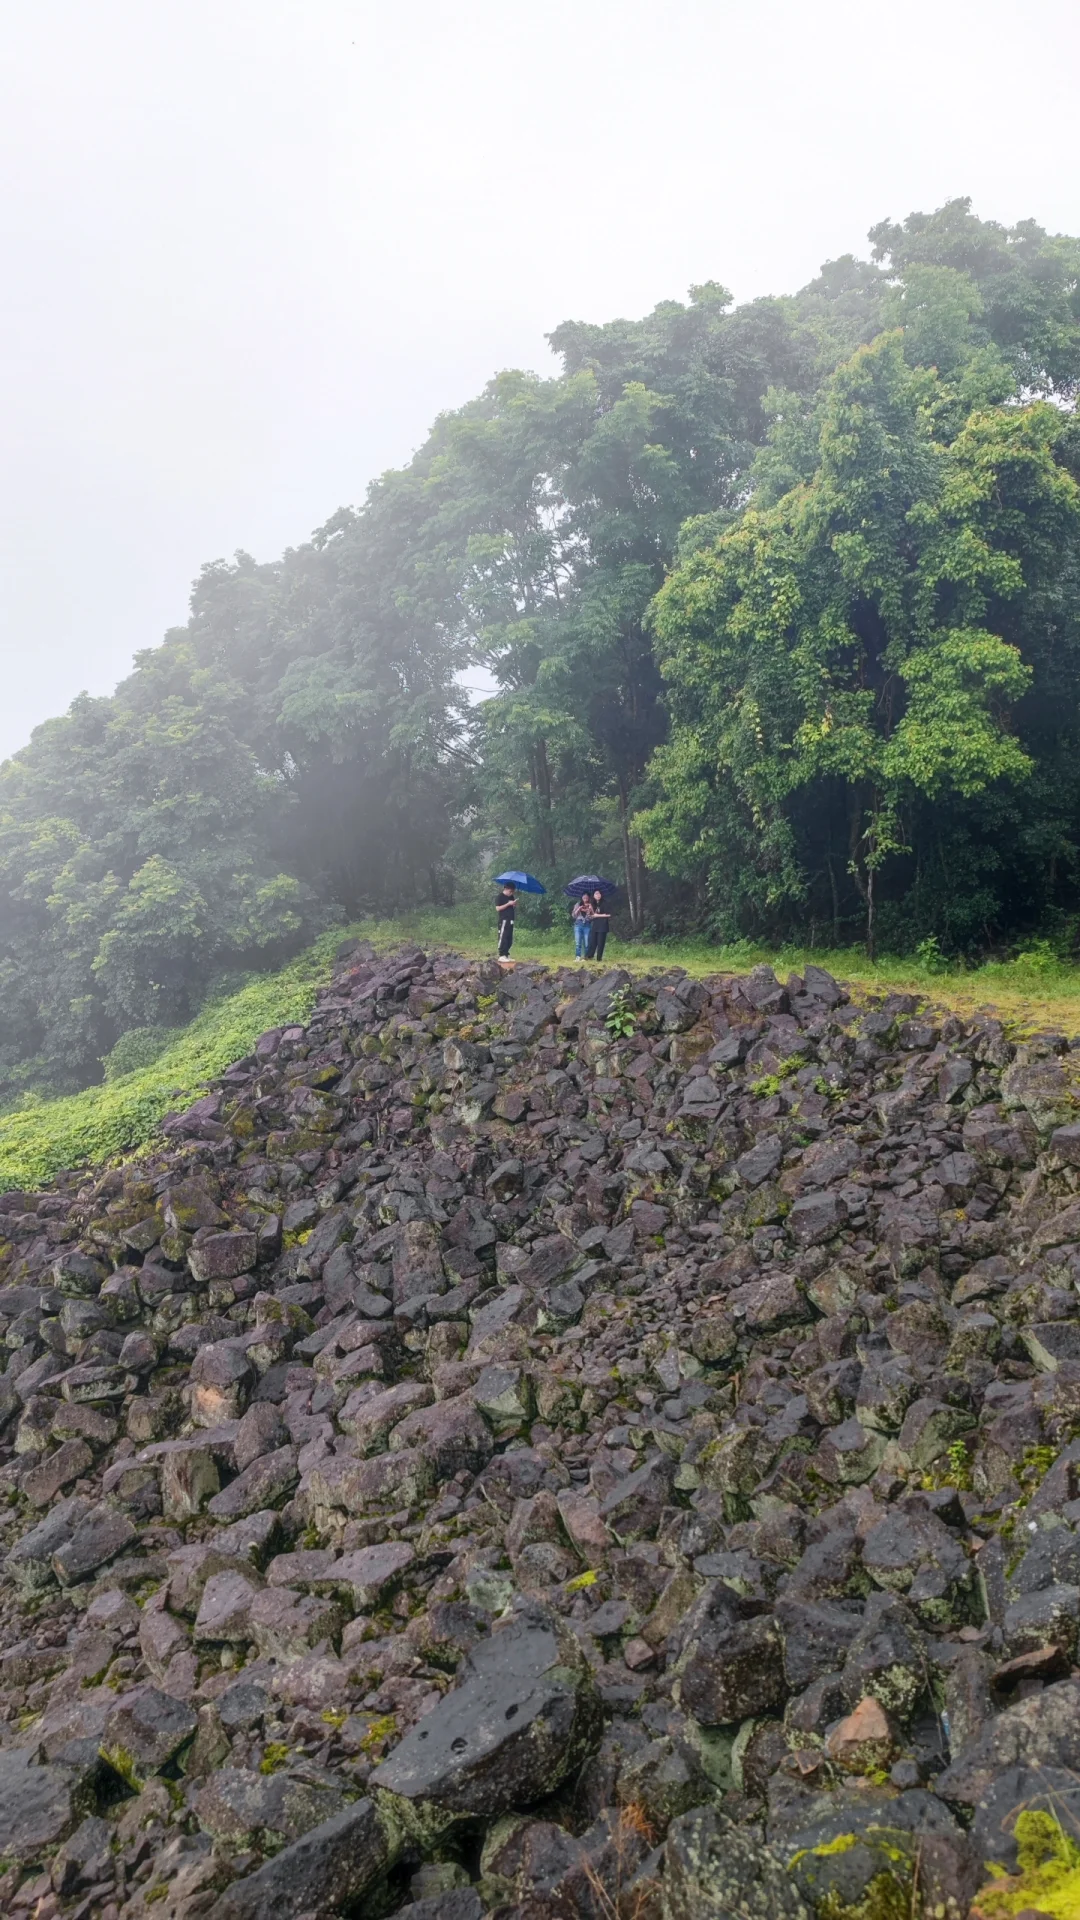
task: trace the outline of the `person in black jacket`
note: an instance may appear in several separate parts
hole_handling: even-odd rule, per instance
[[[599,960],[603,958],[610,921],[610,914],[603,894],[598,890],[593,893],[593,910],[589,928],[588,959]]]
[[[516,891],[513,885],[503,885],[502,895],[497,904],[499,930],[498,947],[498,956],[502,959],[508,958],[513,943],[516,902]]]

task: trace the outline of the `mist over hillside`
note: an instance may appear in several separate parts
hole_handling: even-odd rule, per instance
[[[1080,441],[1071,406],[1080,374],[1080,240],[981,219],[960,200],[871,230],[869,259],[835,259],[803,290],[738,305],[712,280],[636,321],[567,322],[550,336],[563,368],[553,379],[507,370],[460,410],[440,416],[416,457],[275,562],[214,562],[198,577],[188,623],[146,650],[111,699],[80,698],[0,769],[0,1092],[86,1085],[115,1046],[189,1019],[213,981],[281,960],[345,916],[451,902],[500,864],[529,867],[553,889],[577,869],[613,870],[624,884],[621,931],[857,941],[975,955],[1034,933],[1068,949],[1078,908],[1077,601]],[[494,695],[471,706],[461,676],[490,673]]]

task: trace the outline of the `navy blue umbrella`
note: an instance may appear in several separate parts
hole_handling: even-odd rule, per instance
[[[599,891],[603,894],[613,893],[618,890],[618,884],[598,875],[582,875],[574,879],[563,888],[563,893],[574,898],[584,892],[594,892]]]
[[[546,894],[546,889],[540,881],[530,874],[520,871],[509,871],[495,877],[495,884],[502,885],[512,885],[519,891],[536,894]]]

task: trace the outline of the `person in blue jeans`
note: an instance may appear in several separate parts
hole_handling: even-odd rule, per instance
[[[575,947],[575,959],[586,959],[590,926],[593,910],[592,898],[586,890],[574,905],[571,914],[573,924]]]

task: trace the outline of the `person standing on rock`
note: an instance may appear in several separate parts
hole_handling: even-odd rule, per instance
[[[592,960],[602,960],[610,924],[610,912],[606,905],[603,893],[597,889],[592,896],[592,910],[589,925],[589,933],[587,957]]]
[[[499,923],[498,954],[499,959],[508,959],[513,942],[516,901],[516,891],[513,885],[503,885],[501,898],[497,902],[498,925]]]
[[[571,915],[573,925],[575,948],[575,959],[583,959],[587,957],[591,921],[593,913],[593,901],[586,890],[574,904]]]

